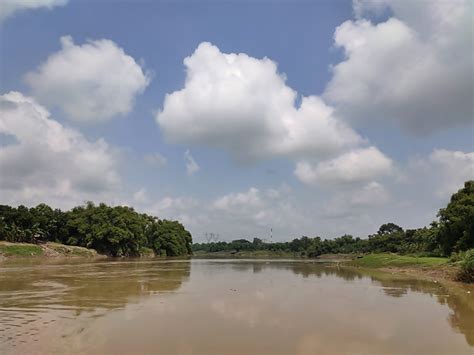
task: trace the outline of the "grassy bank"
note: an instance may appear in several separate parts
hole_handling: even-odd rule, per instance
[[[369,254],[359,258],[349,261],[347,265],[371,268],[405,267],[439,267],[446,266],[449,260],[448,258],[434,257],[420,257],[403,255],[393,254]]]
[[[81,247],[71,246],[51,242],[39,245],[24,243],[13,243],[1,241],[0,244],[0,258],[37,257],[94,257],[101,256],[94,250]]]
[[[441,280],[458,281],[459,266],[450,262],[448,258],[436,257],[421,257],[402,255],[383,253],[385,254],[369,254],[344,263],[347,266],[368,269],[374,269],[395,274],[404,274],[427,278],[435,280]]]

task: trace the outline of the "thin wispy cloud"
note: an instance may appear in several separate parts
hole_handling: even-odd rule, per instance
[[[186,167],[186,172],[188,176],[190,176],[194,174],[200,170],[200,168],[198,164],[196,162],[194,158],[189,150],[186,150],[184,154],[185,163]]]

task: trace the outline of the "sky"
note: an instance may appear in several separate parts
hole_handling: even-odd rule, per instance
[[[428,225],[465,181],[474,178],[473,6],[471,1],[342,0],[336,1],[169,1],[3,0],[0,4],[0,204],[35,206],[43,202],[63,210],[90,201],[133,206],[137,211],[183,222],[197,243],[206,240],[206,234],[214,233],[222,240],[259,237],[268,240],[287,240],[305,235],[332,238],[348,233],[361,238],[375,232],[382,223],[393,222],[407,229]]]

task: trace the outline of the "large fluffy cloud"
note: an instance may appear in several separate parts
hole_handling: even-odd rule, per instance
[[[8,17],[13,15],[18,12],[31,9],[45,8],[50,9],[56,6],[62,6],[66,4],[69,0],[2,0],[0,4],[0,22]]]
[[[276,63],[267,58],[259,59],[251,57],[243,53],[231,54],[222,53],[215,45],[205,42],[200,44],[193,54],[184,60],[187,72],[184,88],[166,96],[162,109],[155,117],[168,141],[190,144],[198,144],[226,150],[235,158],[242,161],[253,161],[266,158],[285,157],[300,161],[296,170],[296,176],[304,182],[316,181],[325,183],[332,176],[336,181],[370,179],[387,172],[390,167],[390,160],[374,147],[363,149],[366,141],[335,116],[333,108],[327,105],[320,97],[314,96],[302,97],[300,105],[296,105],[297,93],[285,84],[285,75],[278,73]],[[339,164],[337,169],[329,173],[323,173],[328,178],[316,179],[307,176],[312,174],[312,164],[319,163],[318,171],[334,163]],[[363,160],[364,168],[352,167],[342,168],[342,165],[356,164]],[[365,172],[354,173],[355,169]]]
[[[346,59],[333,67],[333,77],[327,86],[324,97],[336,106],[340,114],[348,120],[381,120],[390,119],[398,122],[403,128],[414,133],[421,134],[448,127],[472,122],[473,112],[472,106],[474,65],[472,41],[473,31],[472,3],[468,0],[438,1],[423,1],[413,2],[402,0],[387,1],[355,0],[354,5],[355,11],[359,19],[355,21],[346,21],[336,29],[334,37],[335,45],[343,49]],[[384,22],[375,24],[364,18],[368,14],[388,9],[392,10],[393,16]]]
[[[320,162],[314,166],[310,162],[304,161],[298,162],[295,172],[296,176],[302,181],[308,184],[313,184],[321,182],[332,184],[343,183],[350,183],[366,181],[378,176],[382,176],[391,172],[392,168],[392,162],[376,148],[372,146],[368,148],[356,149],[348,152],[333,159]]]
[[[285,75],[278,73],[276,64],[268,58],[257,59],[244,54],[225,54],[212,44],[206,42],[200,44],[193,54],[184,60],[187,72],[184,88],[166,96],[162,109],[157,115],[156,119],[167,139],[173,142],[194,143],[224,149],[240,160],[253,160],[276,156],[295,156],[307,155],[324,157],[341,151],[362,141],[358,134],[338,120],[333,114],[333,110],[316,96],[303,97],[300,107],[295,106],[297,93],[285,84]]]
[[[117,171],[117,158],[105,141],[101,139],[94,142],[88,141],[80,132],[63,126],[58,122],[50,118],[50,113],[31,98],[25,96],[18,92],[11,92],[0,96],[0,133],[2,141],[7,143],[0,146],[0,164],[1,170],[0,189],[3,202],[13,204],[24,203],[29,205],[41,202],[47,202],[52,203],[56,206],[69,206],[67,202],[82,203],[86,198],[99,197],[102,192],[112,190],[118,187],[120,180]]]
[[[72,119],[86,122],[103,121],[118,115],[123,115],[129,113],[133,106],[136,95],[144,91],[150,80],[139,64],[112,41],[104,39],[88,42],[82,45],[76,45],[70,36],[61,37],[62,49],[52,55],[34,72],[28,73],[25,78],[30,86],[35,97],[48,106],[59,107]]]

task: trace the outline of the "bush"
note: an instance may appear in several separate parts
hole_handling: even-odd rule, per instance
[[[142,257],[154,257],[155,255],[153,249],[146,247],[140,247],[139,251],[139,255]]]
[[[459,263],[464,259],[466,252],[461,251],[459,252],[453,252],[450,257],[450,262],[455,263]]]
[[[458,278],[460,281],[474,283],[474,249],[470,249],[464,253],[463,259],[461,260],[460,265],[461,269],[458,275]]]

